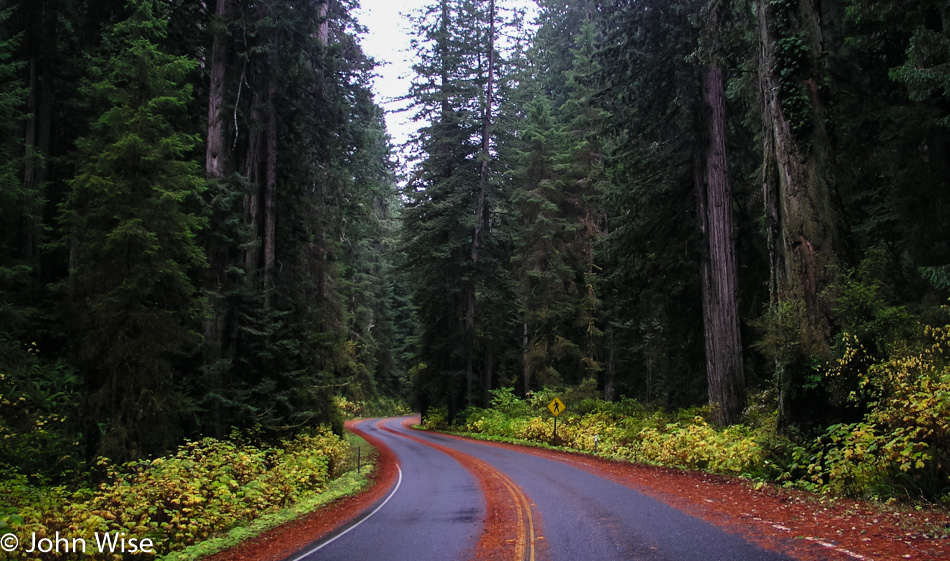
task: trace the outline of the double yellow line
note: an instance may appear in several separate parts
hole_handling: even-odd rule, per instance
[[[485,461],[455,449],[437,444],[410,434],[402,433],[384,425],[382,420],[378,426],[387,432],[413,440],[442,451],[451,456],[457,454],[469,457],[471,462],[479,464],[501,482],[508,491],[516,507],[518,521],[512,561],[535,561],[536,557],[535,543],[536,537],[533,517],[529,500],[516,483],[494,466]]]
[[[516,541],[513,560],[518,561],[535,561],[535,532],[530,503],[527,498],[514,482],[504,474],[489,464],[485,463],[489,468],[508,490],[518,508],[518,524]]]

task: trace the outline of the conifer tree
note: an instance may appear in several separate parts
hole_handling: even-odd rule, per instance
[[[602,248],[604,297],[613,332],[612,347],[625,350],[614,355],[615,367],[636,373],[626,380],[618,380],[618,392],[626,390],[650,403],[660,399],[669,406],[693,402],[705,394],[706,385],[692,373],[703,371],[701,295],[698,255],[702,243],[695,205],[696,149],[702,135],[698,120],[701,93],[697,70],[688,57],[697,49],[697,37],[690,19],[693,1],[663,2],[631,0],[606,8],[602,21],[604,35],[599,53],[598,98],[610,115],[605,131],[609,139],[608,172],[611,182],[604,194],[604,207],[611,210],[609,233],[604,237]]]
[[[0,338],[5,338],[26,327],[31,315],[28,311],[32,306],[20,299],[28,284],[32,269],[30,260],[24,258],[22,247],[23,236],[22,227],[32,222],[39,207],[38,194],[24,186],[21,177],[23,148],[20,144],[19,128],[25,117],[21,109],[29,92],[17,78],[24,64],[13,59],[20,40],[18,35],[0,39],[0,326]],[[10,13],[0,5],[0,30],[6,26]]]
[[[131,16],[113,27],[104,41],[105,55],[94,61],[83,90],[100,115],[80,144],[81,161],[61,213],[71,255],[68,288],[78,329],[74,335],[74,354],[85,379],[88,451],[118,460],[141,457],[162,452],[175,444],[190,406],[180,387],[179,364],[195,350],[199,341],[196,322],[201,300],[192,279],[205,261],[194,237],[202,224],[193,212],[203,185],[199,167],[191,157],[197,140],[188,130],[184,111],[192,95],[186,80],[196,67],[195,61],[162,52],[157,45],[166,35],[164,4],[154,0],[134,0],[129,4]]]
[[[490,319],[494,312],[478,313],[507,263],[505,238],[494,215],[503,202],[498,179],[503,171],[489,161],[496,157],[495,135],[491,127],[494,94],[504,77],[503,58],[496,50],[497,35],[501,35],[494,4],[462,0],[442,0],[421,12],[415,20],[420,39],[415,44],[420,60],[415,67],[417,78],[412,88],[417,120],[429,120],[416,139],[420,160],[405,196],[409,199],[405,214],[404,243],[416,285],[415,297],[423,330],[420,342],[420,360],[429,379],[419,381],[420,397],[424,402],[427,395],[447,396],[450,415],[476,398],[476,372],[482,371],[481,380],[491,377],[494,361],[490,334],[498,321]]]

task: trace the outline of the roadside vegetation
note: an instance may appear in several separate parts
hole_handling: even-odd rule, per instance
[[[96,535],[128,536],[141,545],[149,539],[154,556],[140,551],[135,558],[195,559],[217,551],[364,487],[368,480],[356,472],[355,446],[366,444],[352,434],[344,439],[323,427],[302,433],[275,446],[260,446],[237,434],[229,441],[208,438],[183,444],[173,455],[113,465],[103,458],[98,461],[98,485],[43,485],[21,475],[0,480],[0,531],[19,535],[23,548],[7,554],[9,559],[118,559],[113,553],[95,551]],[[65,539],[69,545],[79,538],[85,542],[87,552],[45,553],[25,553],[30,535],[38,538]],[[364,454],[362,475],[370,471]]]
[[[833,382],[849,377],[854,388],[845,398],[860,414],[854,422],[837,423],[811,433],[778,433],[774,389],[752,396],[739,424],[720,428],[709,422],[711,412],[708,406],[668,411],[626,398],[613,402],[603,401],[593,380],[569,388],[546,388],[519,399],[510,387],[492,391],[492,407],[465,409],[451,425],[442,411],[429,411],[424,426],[493,440],[551,446],[590,453],[611,459],[727,474],[837,496],[922,503],[950,506],[950,363],[947,356],[950,327],[924,329],[918,345],[898,345],[889,358],[876,361],[856,335],[842,336],[840,358],[825,369],[823,375]],[[545,406],[558,396],[568,407],[559,417],[555,438],[552,417]]]

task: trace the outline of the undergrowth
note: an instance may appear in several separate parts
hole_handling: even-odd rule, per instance
[[[425,415],[424,427],[466,433],[477,437],[578,450],[612,459],[727,474],[838,496],[950,504],[950,326],[925,329],[923,345],[906,345],[895,349],[885,361],[870,357],[856,336],[846,334],[842,339],[844,352],[838,362],[825,372],[829,379],[858,371],[856,387],[848,398],[868,411],[860,422],[834,424],[812,437],[789,438],[775,432],[774,394],[767,392],[751,399],[742,424],[721,428],[709,424],[709,407],[669,412],[650,409],[630,398],[611,403],[590,396],[590,388],[545,389],[520,399],[510,387],[493,391],[492,408],[469,408],[450,427],[443,412],[434,409]],[[567,411],[558,418],[556,439],[553,430],[553,420],[545,406],[557,395],[567,404]]]
[[[310,502],[326,491],[330,483],[354,467],[350,443],[326,429],[319,429],[283,442],[277,447],[264,448],[207,438],[181,446],[175,455],[114,466],[102,459],[99,466],[106,476],[99,487],[70,490],[65,487],[42,487],[31,485],[25,477],[16,477],[0,482],[0,532],[16,534],[23,544],[30,536],[85,540],[87,552],[26,554],[23,548],[7,554],[9,559],[113,559],[114,555],[94,551],[97,533],[125,534],[130,538],[151,540],[158,557],[187,548],[267,515]],[[155,555],[137,553],[135,559],[151,560]]]

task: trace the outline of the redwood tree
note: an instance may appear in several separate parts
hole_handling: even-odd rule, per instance
[[[779,426],[783,428],[806,421],[807,402],[816,398],[807,394],[809,379],[819,376],[813,365],[827,359],[832,324],[830,303],[821,301],[821,293],[830,283],[833,270],[841,261],[843,242],[835,190],[834,153],[827,126],[830,77],[826,64],[820,3],[809,0],[777,0],[757,2],[760,55],[758,66],[764,146],[762,176],[768,244],[771,262],[771,280],[772,330],[776,332],[776,381],[779,393]]]
[[[700,66],[704,107],[702,112],[706,123],[705,161],[697,164],[696,196],[698,203],[698,219],[705,247],[701,259],[701,278],[706,358],[706,372],[710,404],[713,408],[713,417],[717,424],[725,425],[737,423],[745,405],[745,380],[743,366],[739,316],[732,200],[727,153],[726,111],[720,22],[721,3],[712,1],[704,32],[708,60]],[[704,165],[705,179],[699,168]]]

